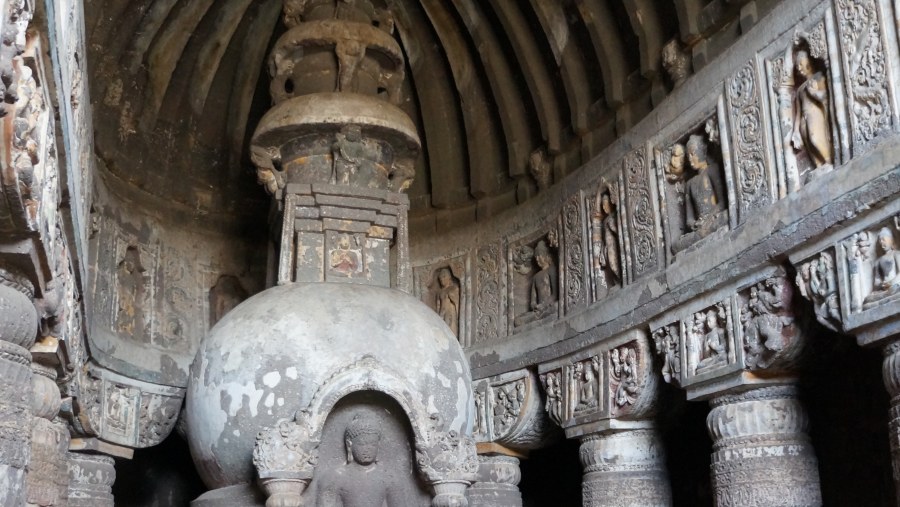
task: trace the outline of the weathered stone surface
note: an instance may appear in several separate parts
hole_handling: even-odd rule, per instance
[[[466,494],[470,507],[522,507],[522,497],[518,487],[521,477],[518,458],[500,455],[485,455],[478,457],[479,462],[478,479],[469,488]]]
[[[68,507],[114,507],[114,500],[111,489],[116,479],[115,463],[112,457],[101,455],[97,455],[69,452],[68,457],[68,475],[69,479],[68,494]]]
[[[605,506],[629,507],[648,506],[668,506],[673,503],[665,466],[665,458],[661,441],[652,428],[605,432],[582,437],[580,455],[584,471],[582,495],[584,506],[596,507]]]

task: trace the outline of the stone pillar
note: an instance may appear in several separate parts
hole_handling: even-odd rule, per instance
[[[580,452],[581,461],[584,468],[583,487],[583,506],[588,507],[597,507],[613,505],[623,507],[643,507],[670,506],[672,502],[671,491],[665,466],[665,457],[662,443],[654,428],[611,430],[592,434],[582,438]]]
[[[114,507],[114,500],[111,489],[116,477],[113,458],[108,456],[68,452],[68,473],[69,477],[68,498],[68,507]]]
[[[898,499],[900,496],[900,341],[895,341],[885,347],[885,358],[883,364],[883,380],[888,392],[891,397],[889,413],[889,435],[892,461],[893,465],[893,476]]]
[[[712,409],[707,418],[708,429],[713,440],[713,452],[711,470],[715,499],[718,506],[759,505],[793,507],[822,505],[817,462],[812,445],[807,434],[808,418],[799,400],[796,387],[789,385],[756,388],[743,393],[724,395],[711,399]]]
[[[31,452],[32,400],[32,384],[31,355],[28,350],[34,342],[37,330],[37,312],[32,302],[33,288],[26,278],[0,268],[0,505],[8,506],[24,505],[26,496],[25,475]]]
[[[477,481],[469,487],[467,494],[470,507],[522,507],[522,500],[518,485],[521,479],[521,472],[519,466],[519,459],[510,456],[498,455],[479,455],[479,468]]]
[[[26,477],[28,505],[41,506],[60,506],[66,503],[68,486],[67,453],[70,437],[65,423],[53,421],[58,414],[61,403],[60,393],[55,381],[57,376],[55,368],[32,362],[33,378],[33,398],[32,407],[34,416],[31,432],[32,451]]]

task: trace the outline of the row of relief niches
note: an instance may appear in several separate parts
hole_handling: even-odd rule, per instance
[[[414,292],[442,316],[466,347],[498,341],[604,300],[621,288],[667,268],[693,252],[707,248],[754,217],[764,215],[767,206],[802,190],[812,181],[867,153],[897,132],[900,61],[894,7],[876,0],[837,0],[819,3],[782,34],[746,59],[710,63],[710,68],[730,66],[721,84],[700,97],[687,108],[665,118],[647,118],[663,128],[640,139],[631,133],[605,151],[614,153],[626,143],[634,148],[613,160],[606,152],[581,169],[580,179],[589,182],[563,200],[561,208],[529,202],[515,210],[521,216],[544,216],[548,219],[493,232],[488,240],[479,230],[477,245],[457,248],[455,255],[414,262]],[[778,21],[781,7],[754,28],[759,31]],[[695,93],[688,85],[680,93]],[[640,123],[633,131],[647,130]]]

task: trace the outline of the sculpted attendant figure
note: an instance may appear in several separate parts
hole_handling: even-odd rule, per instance
[[[547,245],[542,239],[535,248],[535,260],[540,270],[535,274],[532,285],[531,294],[531,306],[538,319],[549,314],[552,309],[555,305],[557,299],[556,292],[556,273],[554,269],[554,264]]]
[[[718,318],[715,310],[711,309],[705,313],[705,324],[707,331],[704,336],[703,343],[704,352],[703,354],[704,358],[698,363],[697,369],[705,368],[726,362],[725,361],[725,345],[726,341],[725,330],[720,327]]]
[[[455,335],[459,336],[459,312],[460,290],[459,284],[455,281],[449,268],[442,268],[438,274],[438,281],[440,285],[440,289],[437,295],[436,308],[438,313],[451,329]]]
[[[618,226],[616,222],[616,218],[609,193],[606,192],[601,196],[600,209],[603,215],[602,222],[604,249],[605,265],[612,273],[617,282],[620,278],[620,273],[618,253]]]
[[[884,227],[878,232],[878,247],[883,253],[875,260],[873,278],[873,290],[864,300],[863,308],[868,309],[878,302],[900,293],[900,253],[895,249],[894,236],[888,228]]]
[[[797,88],[795,96],[793,131],[791,139],[792,146],[798,150],[805,148],[816,168],[833,163],[833,152],[829,129],[828,108],[829,110],[827,81],[823,73],[815,70],[811,58],[806,50],[800,49],[795,52],[795,67],[798,73],[804,80]]]
[[[363,416],[356,416],[347,427],[345,431],[345,441],[347,460],[345,464],[328,473],[323,477],[317,501],[317,507],[404,507],[414,504],[404,497],[402,487],[395,483],[391,475],[380,467],[377,458],[381,437],[381,433],[376,422]]]
[[[722,209],[717,190],[710,175],[710,171],[719,171],[718,165],[708,159],[707,146],[702,137],[698,135],[692,135],[687,144],[688,161],[696,173],[687,183],[685,191],[686,223],[688,230],[695,231],[716,215]]]

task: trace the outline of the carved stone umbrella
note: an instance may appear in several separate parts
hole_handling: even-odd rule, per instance
[[[345,502],[366,494],[371,505],[420,505],[431,497],[433,506],[466,505],[465,491],[478,469],[472,432],[474,405],[470,371],[458,341],[442,319],[422,303],[403,292],[408,286],[408,242],[406,222],[408,199],[401,193],[409,184],[420,145],[414,124],[399,107],[404,64],[389,11],[367,0],[287,0],[284,9],[287,32],[276,42],[270,60],[272,108],[261,120],[251,142],[259,180],[273,196],[273,252],[269,278],[277,285],[244,302],[221,320],[201,344],[192,369],[186,400],[187,437],[200,474],[211,491],[193,502],[196,506],[262,505],[257,482],[273,507]],[[404,460],[423,478],[420,482],[390,470],[389,454]],[[387,474],[376,489],[365,483],[367,473],[379,467]]]

